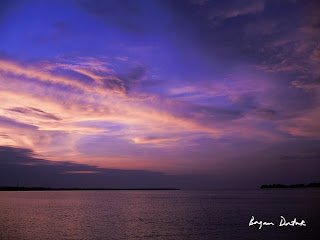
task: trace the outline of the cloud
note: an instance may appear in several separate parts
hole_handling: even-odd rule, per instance
[[[173,142],[177,142],[180,138],[174,137],[161,137],[149,136],[147,137],[137,137],[133,139],[134,142],[138,144],[165,144]]]
[[[145,76],[145,68],[139,66],[124,74],[117,74],[96,58],[66,63],[62,61],[54,63],[47,61],[41,62],[26,66],[11,61],[1,60],[2,79],[7,79],[0,82],[1,101],[0,114],[7,121],[1,120],[2,131],[1,140],[2,144],[11,146],[32,148],[35,152],[54,156],[58,160],[61,155],[69,155],[68,159],[79,154],[76,146],[78,142],[93,135],[101,136],[106,135],[127,139],[128,143],[134,139],[139,143],[148,141],[154,144],[164,144],[164,139],[153,140],[143,138],[147,135],[154,136],[162,135],[169,136],[167,140],[174,139],[169,135],[174,134],[176,142],[187,133],[196,134],[201,133],[216,137],[220,135],[221,131],[214,127],[202,123],[196,119],[180,116],[170,111],[155,107],[162,105],[153,95],[137,95],[133,97],[125,93],[119,94],[118,89],[107,88],[103,85],[106,75],[114,78],[122,83],[125,90],[130,92]],[[89,83],[81,82],[74,74],[72,80],[65,76],[61,77],[57,71],[67,69],[78,72],[93,80]],[[105,126],[112,123],[124,126],[120,131],[111,130]],[[18,88],[23,83],[25,88]],[[43,67],[39,69],[41,63]]]
[[[84,164],[75,163],[63,161],[58,162],[50,161],[40,158],[33,152],[29,149],[6,147],[0,146],[0,182],[2,186],[38,187],[91,188],[145,188],[168,187],[183,187],[188,189],[198,187],[207,187],[214,183],[204,177],[195,175],[166,175],[160,172],[154,172],[142,170],[128,170],[101,168]]]
[[[61,173],[66,174],[91,174],[98,173],[100,172],[94,171],[66,171]]]
[[[137,66],[129,71],[128,73],[123,74],[119,74],[118,77],[123,82],[126,89],[126,92],[128,92],[134,88],[141,83],[144,79],[145,81],[146,69],[142,66]]]
[[[61,119],[53,115],[54,114],[47,113],[43,111],[36,108],[31,107],[27,108],[24,108],[19,107],[15,108],[7,109],[5,110],[19,113],[26,115],[35,115],[37,117],[49,119],[54,120],[61,120]]]
[[[191,1],[191,3],[198,5],[205,9],[206,17],[210,20],[222,20],[230,18],[233,18],[250,14],[254,14],[259,13],[264,11],[265,5],[265,1],[263,0],[253,0],[241,1],[237,0],[225,1],[221,3],[215,1],[211,1],[207,0],[209,1]]]
[[[312,108],[314,109],[304,111],[304,113],[299,116],[296,117],[289,120],[284,121],[279,124],[279,128],[284,130],[290,133],[291,135],[305,137],[313,139],[320,139],[320,124],[318,120],[320,116],[320,108],[318,107]]]
[[[0,60],[0,68],[3,73],[7,73],[12,74],[19,76],[23,76],[32,79],[36,78],[38,80],[44,82],[50,82],[78,88],[82,90],[86,90],[91,91],[90,87],[77,81],[73,81],[69,79],[58,76],[56,76],[46,72],[44,72],[40,69],[36,69],[28,67],[24,67],[14,63],[8,61]]]
[[[265,5],[264,0],[260,1],[235,1],[235,3],[233,7],[217,13],[210,16],[210,18],[219,17],[227,18],[231,18],[243,15],[252,14],[258,13],[263,11]]]
[[[11,76],[24,77],[34,81],[39,81],[40,83],[61,86],[71,87],[71,90],[79,90],[83,92],[91,94],[95,93],[104,94],[116,93],[124,95],[128,95],[129,91],[138,86],[141,81],[145,80],[146,68],[140,65],[139,66],[135,66],[124,73],[118,73],[109,67],[109,63],[98,60],[100,59],[86,58],[80,58],[76,61],[72,60],[67,62],[63,58],[61,62],[42,61],[37,64],[27,65],[3,59],[0,59],[0,71],[7,76]]]

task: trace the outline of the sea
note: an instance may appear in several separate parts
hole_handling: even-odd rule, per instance
[[[0,240],[13,239],[100,239],[206,239],[253,239],[320,239],[320,189],[259,189],[257,190],[238,190],[190,191],[184,190],[172,191],[168,190],[158,191],[121,190],[117,191],[16,191],[0,192]],[[291,223],[295,218],[300,224],[303,220],[306,226],[279,226],[280,222],[284,218],[286,223]],[[248,225],[253,216],[254,221],[271,222],[275,225],[263,225],[261,229],[259,224]]]

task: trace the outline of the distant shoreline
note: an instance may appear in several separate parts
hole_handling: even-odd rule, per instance
[[[299,184],[287,185],[279,184],[265,185],[261,185],[260,189],[271,188],[318,188],[320,187],[320,183],[310,183],[308,184]]]
[[[34,187],[0,187],[0,191],[119,191],[123,190],[128,191],[132,190],[136,191],[138,190],[143,191],[158,190],[156,191],[163,190],[181,190],[177,188],[54,188]]]

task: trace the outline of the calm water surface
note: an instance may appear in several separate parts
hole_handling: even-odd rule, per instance
[[[319,239],[320,229],[320,190],[314,189],[269,189],[267,190],[241,191],[58,191],[36,192],[0,192],[0,239],[228,239]],[[282,214],[289,222],[295,218],[306,221],[307,227],[279,227],[280,218]],[[277,226],[265,226],[260,230],[255,226],[247,226],[252,215],[258,220],[271,221]]]

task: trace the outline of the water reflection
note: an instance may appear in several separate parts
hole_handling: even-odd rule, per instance
[[[269,191],[259,190],[257,191],[105,191],[27,192],[0,192],[0,239],[152,239],[268,239],[272,238],[291,239],[307,238],[312,240],[318,233],[320,191],[307,190]],[[260,230],[248,226],[248,222],[253,215],[259,218],[277,222],[281,214],[290,218],[296,217],[307,221],[309,227],[285,229],[266,227]]]

